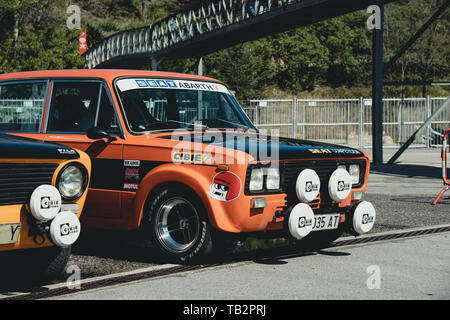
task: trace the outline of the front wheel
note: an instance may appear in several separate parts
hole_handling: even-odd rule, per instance
[[[173,186],[161,189],[151,195],[145,209],[145,213],[142,227],[145,239],[149,237],[153,244],[163,256],[169,257],[178,262],[183,262],[195,260],[206,257],[212,253],[213,246],[212,235],[212,230],[203,205],[201,201],[196,194],[189,189],[178,186]]]

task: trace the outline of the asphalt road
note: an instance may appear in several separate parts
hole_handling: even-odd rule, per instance
[[[291,255],[253,261],[163,277],[71,294],[53,299],[88,300],[101,300],[105,299],[120,300],[128,299],[139,300],[155,299],[174,300],[273,300],[322,299],[381,299],[385,300],[402,299],[450,299],[450,232],[442,234],[380,243],[328,249],[305,255]]]

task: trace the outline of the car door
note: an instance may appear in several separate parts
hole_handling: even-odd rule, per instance
[[[44,131],[45,140],[65,145],[85,151],[92,159],[92,169],[91,180],[83,216],[87,218],[106,218],[119,219],[121,215],[121,192],[123,185],[123,132],[108,89],[105,83],[95,80],[57,80],[52,82],[51,95]],[[107,141],[106,139],[92,140],[87,137],[87,131],[94,127],[98,127],[117,139],[113,141]]]

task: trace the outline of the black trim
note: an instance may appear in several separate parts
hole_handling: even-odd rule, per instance
[[[0,158],[41,159],[79,159],[80,157],[79,153],[75,150],[69,147],[39,140],[12,135],[0,133],[0,149],[1,151]]]
[[[55,171],[58,167],[58,163],[0,163],[0,206],[6,205],[25,204],[29,202],[32,192],[39,186],[45,184],[51,184]]]
[[[82,173],[83,177],[83,185],[79,193],[76,195],[72,197],[68,198],[66,197],[60,192],[62,199],[66,201],[73,201],[78,199],[83,195],[87,188],[89,181],[89,175],[87,169],[81,163],[77,162],[71,162],[67,164],[59,171],[56,181],[56,186],[59,192],[59,190],[60,178],[65,169],[66,169],[71,166],[74,166],[80,169]]]
[[[167,164],[172,162],[156,161],[140,161],[140,167],[128,167],[124,165],[124,159],[103,159],[91,158],[92,168],[91,180],[89,188],[92,189],[126,191],[137,191],[135,190],[123,189],[124,183],[135,183],[139,184],[149,171],[161,165]],[[125,180],[125,173],[127,168],[132,169],[138,169],[139,173],[136,180]]]

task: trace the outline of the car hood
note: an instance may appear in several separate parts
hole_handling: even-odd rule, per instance
[[[334,158],[348,158],[361,157],[366,156],[362,151],[349,147],[332,144],[311,141],[271,136],[265,136],[258,134],[253,134],[234,132],[230,136],[222,132],[221,134],[222,138],[216,134],[203,134],[201,140],[194,133],[182,134],[184,135],[177,134],[176,138],[184,141],[199,142],[206,144],[210,144],[233,149],[245,152],[254,157],[256,161],[269,161],[278,158],[280,160],[311,158],[327,159]],[[172,139],[171,135],[158,137],[160,138]]]
[[[0,133],[0,158],[22,158],[45,159],[77,159],[80,157],[77,151],[68,147],[33,139]]]

